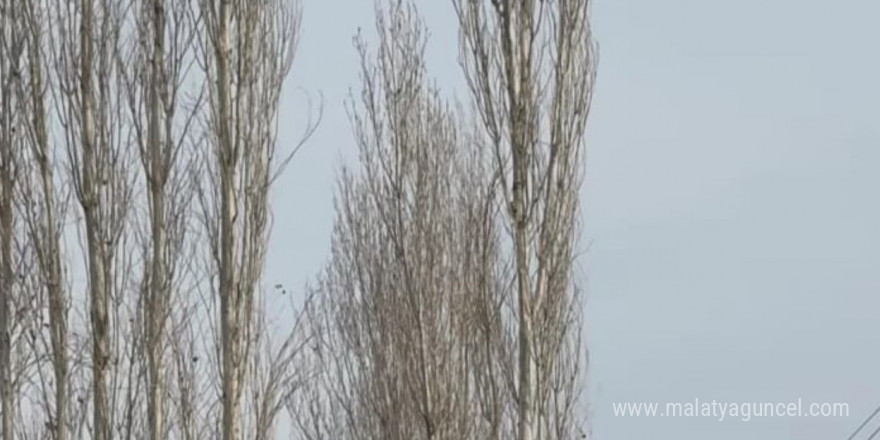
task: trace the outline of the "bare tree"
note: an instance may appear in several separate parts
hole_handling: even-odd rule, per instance
[[[555,379],[562,368],[579,367],[579,363],[565,360],[573,356],[565,350],[581,350],[579,345],[570,342],[582,318],[571,276],[573,252],[578,220],[578,195],[583,169],[583,140],[596,72],[596,50],[590,33],[590,0],[515,0],[484,2],[473,0],[452,0],[460,19],[461,59],[474,103],[497,162],[510,224],[518,307],[518,379],[517,383],[518,417],[517,439],[524,440],[572,437],[576,429],[569,404],[555,405]],[[569,394],[577,388],[577,380],[568,380],[558,391]],[[576,378],[578,371],[568,371],[568,376]],[[570,396],[559,401],[576,401]]]
[[[126,5],[117,0],[83,0],[79,2],[63,2],[58,0],[54,2],[52,53],[59,95],[55,102],[70,165],[72,185],[81,209],[85,234],[85,253],[88,278],[89,320],[91,327],[91,389],[93,439],[100,440],[111,439],[119,375],[114,367],[120,362],[118,345],[121,341],[114,329],[118,322],[131,262],[125,254],[119,252],[126,236],[126,222],[132,199],[131,155],[128,129],[124,123],[117,57]]]
[[[147,374],[147,406],[149,439],[154,440],[167,438],[165,403],[168,397],[165,387],[166,366],[165,359],[169,307],[184,275],[188,210],[193,192],[189,176],[193,155],[187,152],[193,141],[189,134],[201,106],[201,95],[196,95],[186,102],[185,83],[193,80],[191,71],[195,61],[193,48],[197,30],[197,18],[188,1],[168,2],[164,0],[150,0],[138,4],[134,12],[134,25],[130,37],[129,57],[120,59],[120,70],[124,79],[132,125],[139,150],[146,190],[148,219],[145,247],[141,305]]]
[[[202,41],[205,69],[209,82],[209,100],[207,170],[200,196],[204,210],[203,218],[213,257],[213,285],[219,298],[220,360],[222,413],[221,432],[223,440],[238,440],[242,434],[241,404],[247,370],[247,361],[254,351],[255,308],[259,307],[259,296],[269,228],[269,190],[275,178],[301,143],[281,157],[276,157],[277,115],[281,90],[292,63],[298,35],[300,14],[298,2],[283,0],[201,0],[201,10],[206,32]],[[309,124],[305,138],[314,130],[315,124]]]
[[[508,395],[492,394],[492,388],[506,388],[499,365],[505,363],[508,340],[504,337],[503,298],[498,280],[494,184],[481,151],[473,148],[466,127],[427,79],[425,59],[426,30],[411,2],[388,1],[388,7],[377,7],[378,44],[373,53],[362,36],[356,40],[362,66],[362,90],[351,110],[360,159],[358,170],[343,169],[336,201],[337,214],[332,243],[332,256],[316,290],[319,299],[310,313],[315,333],[315,378],[290,406],[300,434],[309,439],[468,439],[503,438]]]

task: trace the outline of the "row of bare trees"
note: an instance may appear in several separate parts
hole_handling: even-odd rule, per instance
[[[277,112],[284,79],[290,68],[299,29],[299,4],[281,0],[237,1],[141,0],[1,0],[0,5],[0,78],[3,108],[0,114],[0,201],[2,288],[0,292],[0,394],[2,398],[2,439],[137,438],[269,438],[296,370],[291,367],[301,331],[271,332],[262,309],[261,280],[269,223],[268,195],[273,181],[296,148],[276,148]],[[244,392],[252,392],[257,409],[241,406]]]
[[[589,22],[589,0],[451,0],[460,22],[460,62],[469,88],[471,105],[452,105],[432,83],[425,65],[427,31],[412,1],[377,2],[375,45],[363,34],[356,39],[363,88],[348,103],[360,160],[339,175],[330,260],[296,312],[285,313],[277,327],[267,309],[263,274],[271,225],[271,190],[276,179],[318,125],[312,119],[297,145],[278,145],[279,104],[298,41],[301,11],[296,0],[0,0],[0,424],[0,440],[27,439],[347,439],[572,439],[586,436],[581,390],[586,354],[581,340],[582,310],[574,275],[585,127],[595,78],[595,50]]]

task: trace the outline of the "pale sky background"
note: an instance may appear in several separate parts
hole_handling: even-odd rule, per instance
[[[593,25],[601,47],[598,85],[589,126],[587,180],[583,190],[585,225],[582,240],[593,244],[579,262],[587,290],[587,334],[591,358],[588,398],[594,440],[668,439],[685,440],[845,439],[880,402],[880,49],[880,2],[868,0],[595,0]],[[304,0],[305,18],[299,54],[283,101],[281,141],[291,142],[298,136],[305,103],[301,89],[325,95],[324,123],[281,179],[275,195],[275,222],[266,283],[282,283],[297,293],[316,275],[328,256],[334,179],[341,160],[353,160],[355,147],[343,102],[351,88],[357,89],[357,58],[351,39],[358,28],[373,32],[372,0]],[[613,416],[612,401],[690,401],[694,400],[848,402],[852,416],[838,419],[771,418],[720,422],[703,418],[623,418]],[[449,0],[425,0],[419,5],[431,29],[430,73],[451,96],[466,97],[457,63],[457,26]]]

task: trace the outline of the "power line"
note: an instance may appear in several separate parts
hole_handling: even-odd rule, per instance
[[[880,427],[878,427],[872,434],[868,439],[868,440],[872,440],[873,439],[879,434],[880,434]]]
[[[849,436],[847,440],[853,440],[858,433],[880,412],[880,405],[859,427]],[[874,439],[880,432],[880,426],[878,429],[873,432],[871,436],[868,440]]]

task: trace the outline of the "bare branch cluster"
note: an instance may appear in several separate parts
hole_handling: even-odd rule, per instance
[[[290,407],[305,439],[454,439],[501,438],[510,430],[507,365],[512,352],[505,329],[503,288],[498,277],[498,239],[494,219],[494,188],[482,152],[470,144],[471,136],[462,126],[457,114],[429,83],[425,67],[426,30],[412,6],[401,2],[377,13],[378,44],[373,53],[362,36],[358,38],[363,89],[352,105],[352,120],[359,149],[359,170],[344,169],[340,178],[331,259],[316,289],[317,300],[310,316],[316,337],[313,347],[315,379]]]

